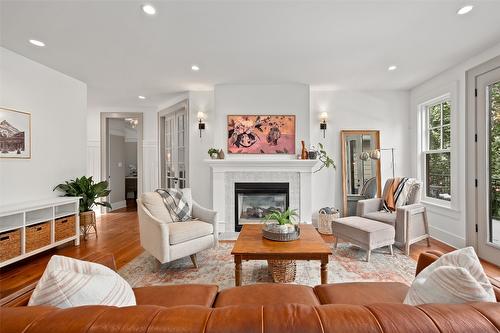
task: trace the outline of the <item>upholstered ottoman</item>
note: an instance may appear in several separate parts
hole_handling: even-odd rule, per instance
[[[335,248],[337,248],[338,239],[340,238],[356,245],[367,251],[367,261],[371,260],[370,259],[371,250],[386,246],[388,246],[392,256],[393,254],[392,244],[394,244],[395,232],[394,227],[388,224],[356,216],[351,216],[338,219],[332,222],[333,233],[336,237]]]

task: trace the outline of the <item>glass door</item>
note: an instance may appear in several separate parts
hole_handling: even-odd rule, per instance
[[[162,187],[167,188],[175,188],[177,183],[176,170],[174,162],[174,118],[173,114],[168,116],[164,117],[164,149],[163,154],[164,168],[164,172],[162,172],[163,178],[162,183]]]
[[[495,264],[500,265],[500,67],[477,77],[476,85],[477,93],[476,109],[477,125],[477,177],[478,181],[477,204],[477,227],[478,253],[480,257]]]
[[[187,104],[181,103],[180,104],[166,110],[160,112],[159,117],[160,129],[160,176],[162,188],[184,188],[189,186],[188,175],[188,137],[189,133],[188,129],[187,110]]]
[[[187,169],[186,165],[187,159],[187,150],[188,148],[186,144],[187,132],[187,125],[186,112],[180,111],[175,113],[175,117],[176,125],[175,127],[177,139],[176,145],[177,153],[176,155],[177,159],[177,179],[179,188],[183,188],[187,187]]]

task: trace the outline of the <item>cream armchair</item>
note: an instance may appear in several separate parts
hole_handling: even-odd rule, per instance
[[[182,222],[173,222],[167,208],[166,208],[160,195],[155,192],[143,193],[137,201],[139,218],[140,240],[142,247],[157,259],[161,264],[169,262],[183,257],[190,256],[194,266],[197,267],[196,253],[217,246],[218,238],[216,212],[202,207],[194,201],[192,201],[192,214],[193,220]],[[190,189],[182,189],[185,193],[190,198]]]
[[[427,239],[427,245],[430,246],[428,225],[426,209],[420,202],[422,182],[418,182],[410,192],[407,199],[407,205],[397,208],[396,212],[391,213],[383,210],[383,198],[377,198],[362,200],[358,201],[357,208],[357,215],[369,219],[389,224],[395,226],[395,242],[397,247],[402,247],[407,255],[409,254],[410,245],[423,239]],[[385,185],[382,197],[384,198],[386,193],[391,185],[392,179],[388,179]]]

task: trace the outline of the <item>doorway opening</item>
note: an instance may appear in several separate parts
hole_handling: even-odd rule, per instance
[[[143,132],[142,113],[101,113],[101,171],[103,178],[108,180],[111,192],[107,199],[111,204],[112,208],[105,211],[113,211],[118,209],[127,208],[127,210],[136,210],[136,198],[142,193],[142,136]]]

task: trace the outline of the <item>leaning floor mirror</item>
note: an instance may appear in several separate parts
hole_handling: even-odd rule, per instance
[[[352,216],[356,215],[357,201],[381,196],[380,145],[380,134],[378,130],[341,130],[342,175],[343,201],[343,210],[344,216]]]

